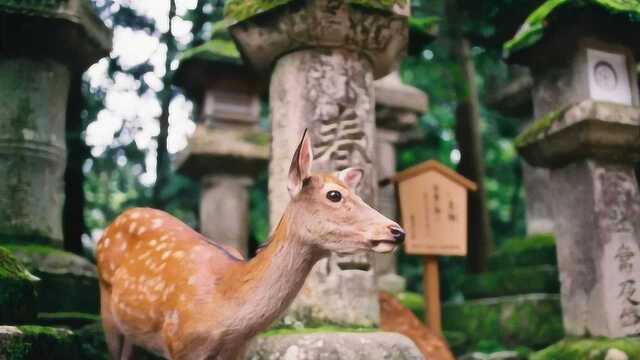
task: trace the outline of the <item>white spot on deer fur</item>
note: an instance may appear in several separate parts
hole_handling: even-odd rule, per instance
[[[159,218],[155,218],[157,219],[152,220],[152,226],[151,224],[152,229],[156,229],[163,225],[163,220]]]
[[[146,230],[146,227],[142,226],[143,227],[140,227],[138,231],[138,235],[142,235]]]
[[[184,257],[185,253],[184,251],[178,251],[174,253],[173,257],[177,259],[180,259]]]
[[[165,260],[171,255],[171,251],[169,250],[167,251],[165,251],[161,257],[161,260]]]
[[[163,243],[165,242],[161,243],[156,247],[156,250],[159,251],[168,246],[167,243]]]
[[[136,219],[140,217],[140,213],[137,211],[132,211],[130,215],[130,218],[135,219]]]
[[[108,247],[110,243],[110,237],[109,239],[108,237],[104,239],[104,247]]]
[[[165,286],[164,281],[160,281],[154,288],[155,291],[161,291],[164,287]]]
[[[149,256],[150,254],[150,252],[148,251],[142,254],[138,257],[138,260],[143,260]]]
[[[138,225],[134,222],[132,222],[129,227],[129,231],[130,233],[134,233],[135,230],[137,226]]]
[[[120,251],[124,251],[126,250],[128,245],[126,241],[122,241],[120,247]]]
[[[114,236],[116,239],[121,239],[123,237],[122,233],[118,231]]]
[[[113,271],[115,270],[115,265],[112,261],[109,265],[110,270]]]
[[[196,282],[197,281],[197,277],[195,276],[190,276],[188,280],[188,285],[194,285]]]
[[[169,236],[168,234],[164,234],[166,235],[162,235],[160,238],[161,241],[167,240]]]
[[[149,245],[153,247],[157,244],[157,240],[156,239],[152,239],[149,243]]]

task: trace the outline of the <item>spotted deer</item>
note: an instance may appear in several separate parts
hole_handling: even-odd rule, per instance
[[[404,240],[404,233],[400,226],[367,205],[354,191],[363,175],[362,169],[350,168],[334,173],[311,174],[312,148],[309,136],[306,131],[292,159],[288,180],[291,201],[265,247],[252,259],[244,260],[238,251],[206,238],[177,219],[162,211],[146,208],[128,209],[108,227],[97,246],[97,261],[100,281],[102,321],[110,354],[113,359],[134,359],[134,349],[142,348],[171,360],[209,359],[216,360],[238,360],[243,354],[246,343],[255,335],[266,328],[285,311],[300,289],[313,264],[331,252],[350,254],[360,251],[391,252]]]

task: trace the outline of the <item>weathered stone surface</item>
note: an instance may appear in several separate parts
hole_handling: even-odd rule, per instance
[[[426,359],[449,360],[454,360],[454,356],[449,349],[447,343],[441,336],[437,335],[427,327],[407,308],[396,298],[391,294],[380,291],[379,296],[381,311],[381,317],[380,328],[384,331],[399,333],[406,336],[414,342]]]
[[[95,266],[86,259],[71,253],[40,245],[7,245],[7,249],[35,275],[42,280],[37,283],[38,299],[38,312],[74,312],[99,313],[99,291],[97,274]]]
[[[32,275],[5,249],[0,247],[0,324],[12,324],[27,323],[35,320],[36,314],[36,295],[34,282],[38,280]]]
[[[586,100],[572,106],[549,114],[537,121],[516,140],[518,150],[528,163],[535,166],[557,167],[586,158],[606,159],[619,162],[640,160],[640,108],[609,103]]]
[[[636,338],[610,339],[600,338],[576,338],[574,339],[565,339],[545,349],[531,355],[530,360],[571,360],[575,359],[588,360],[613,360],[636,359],[640,358],[640,340]]]
[[[384,360],[414,360],[424,359],[420,352],[411,340],[397,333],[375,332],[377,333],[318,333],[299,335],[286,335],[260,336],[251,344],[246,356],[246,360],[273,360],[277,359],[288,360]]]
[[[377,289],[381,291],[385,291],[395,295],[399,294],[406,291],[406,279],[399,275],[393,272],[389,272],[377,277]]]
[[[363,56],[353,52],[341,50],[311,49],[287,54],[279,60],[273,73],[270,92],[272,124],[272,156],[269,168],[269,193],[270,221],[272,225],[277,224],[289,199],[286,183],[292,155],[305,128],[309,129],[312,138],[314,158],[313,171],[333,171],[356,165],[364,170],[365,175],[357,191],[366,202],[372,203],[376,200],[377,178],[374,166],[374,141],[375,123],[373,117],[373,79],[370,65]],[[332,255],[329,260],[321,260],[313,269],[298,298],[292,305],[290,315],[304,322],[328,322],[340,324],[369,326],[377,323],[379,315],[373,271],[340,271],[338,265],[345,262],[354,267],[369,267],[366,256],[341,258]]]
[[[525,190],[527,234],[532,235],[553,233],[553,228],[554,222],[551,207],[551,201],[548,182],[549,182],[549,174],[548,169],[542,168],[537,168],[530,165],[525,161],[521,161],[523,177],[523,186]]]
[[[212,129],[204,125],[199,125],[196,130],[187,148],[178,154],[176,161],[179,172],[194,179],[201,179],[204,175],[219,173],[224,170],[224,174],[231,175],[255,176],[265,167],[269,158],[268,136],[258,131],[251,131],[232,129],[224,129],[220,128]]]
[[[405,53],[408,37],[408,3],[404,8],[394,7],[395,13],[369,10],[362,7],[354,6],[343,0],[304,0],[278,7],[262,14],[251,17],[230,27],[231,33],[245,59],[257,70],[267,72],[281,55],[309,48],[350,49],[359,52],[372,63],[373,76],[379,78],[389,73]]]
[[[445,330],[465,333],[469,338],[469,348],[475,348],[479,341],[495,341],[506,346],[527,346],[535,349],[547,346],[562,338],[563,334],[560,303],[558,295],[546,295],[536,294],[469,301],[464,303],[448,303],[443,305],[443,326]]]
[[[205,236],[235,248],[246,258],[248,254],[249,230],[249,187],[252,183],[251,178],[220,175],[205,176],[201,181],[200,219],[200,230]]]
[[[555,225],[555,232],[557,237],[558,259],[561,276],[564,323],[567,333],[573,335],[596,335],[616,337],[640,333],[640,310],[637,306],[636,282],[640,275],[640,197],[637,180],[631,166],[611,164],[593,160],[586,160],[571,164],[563,168],[551,170],[551,191],[553,195],[553,211],[558,220]]]
[[[82,360],[78,352],[79,347],[74,335],[71,331],[64,329],[35,326],[23,326],[19,327],[5,326],[0,326],[0,360],[40,360],[44,359],[53,360]]]
[[[11,175],[0,178],[0,242],[13,241],[17,239],[62,244],[62,217],[63,195],[62,177],[66,161],[65,154],[65,119],[67,96],[70,78],[69,70],[63,65],[52,61],[42,60],[38,61],[19,58],[0,60],[0,75],[2,82],[0,89],[0,173]]]
[[[467,354],[459,358],[459,360],[519,360],[523,359],[517,352],[509,351],[502,351],[494,353],[488,354],[477,352]]]

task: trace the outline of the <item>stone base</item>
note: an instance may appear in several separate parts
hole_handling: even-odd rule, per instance
[[[0,326],[0,360],[26,359],[79,360],[83,359],[80,354],[78,344],[73,333],[69,330],[54,328],[35,326],[23,326],[19,327],[7,326]]]
[[[36,316],[36,302],[35,279],[5,248],[0,248],[0,324],[15,324],[26,323],[35,320]]]
[[[88,260],[80,256],[54,248],[42,245],[16,245],[12,244],[5,246],[25,267],[41,280],[37,285],[38,299],[38,312],[77,312],[98,314],[99,310],[99,288],[96,267]]]
[[[636,338],[606,339],[608,338],[576,338],[572,339],[565,339],[541,351],[532,354],[530,360],[559,360],[570,359],[593,360],[630,360],[640,358],[640,339]]]
[[[321,333],[260,336],[251,343],[245,358],[249,360],[270,360],[274,359],[289,360],[318,360],[322,359],[341,360],[416,360],[424,359],[415,344],[405,336],[395,333],[380,332],[362,333],[328,333]]]

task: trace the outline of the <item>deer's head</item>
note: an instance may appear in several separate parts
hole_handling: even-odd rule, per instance
[[[290,206],[296,215],[295,229],[305,241],[324,250],[331,251],[341,254],[351,254],[355,252],[369,250],[380,253],[391,252],[404,241],[405,233],[400,226],[369,206],[354,191],[364,175],[363,169],[348,168],[335,173],[310,174],[313,159],[312,146],[309,134],[306,130],[293,158],[288,176],[288,189],[292,198]]]

